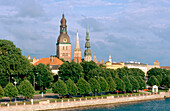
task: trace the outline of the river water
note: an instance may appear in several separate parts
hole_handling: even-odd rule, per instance
[[[146,101],[144,102],[133,102],[125,104],[111,104],[107,105],[93,106],[87,107],[77,108],[71,109],[67,109],[67,111],[170,111],[170,99],[163,99],[161,100]],[[66,111],[66,109],[61,110],[64,111]],[[59,111],[57,110],[52,110],[55,111]]]

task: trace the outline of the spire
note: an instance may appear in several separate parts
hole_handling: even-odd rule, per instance
[[[112,63],[111,53],[110,55],[109,53],[109,61]]]
[[[88,19],[87,17],[87,21],[86,34],[86,40],[89,41],[90,40],[89,36],[89,32],[88,23]]]
[[[79,41],[78,30],[77,31],[77,36],[76,45],[76,49],[79,49]]]
[[[85,48],[87,48],[87,49],[91,47],[90,44],[89,40],[90,40],[89,34],[88,23],[88,17],[87,19],[87,24],[86,35],[86,39]]]

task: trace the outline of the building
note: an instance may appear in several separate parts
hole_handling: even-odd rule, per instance
[[[168,70],[170,70],[170,66],[160,66],[160,68]]]
[[[78,63],[82,62],[81,57],[81,50],[79,46],[79,41],[78,30],[77,32],[77,36],[76,45],[76,49],[74,51],[74,60],[77,64]]]
[[[126,67],[131,68],[138,68],[142,70],[145,74],[146,78],[147,77],[147,73],[150,69],[155,68],[160,68],[159,63],[160,62],[156,61],[155,60],[154,65],[150,65],[138,62],[130,61],[131,62],[126,62],[125,65]]]
[[[131,68],[137,68],[142,70],[145,74],[146,77],[146,75],[148,70],[147,66],[148,65],[143,63],[131,61],[130,62],[126,62],[125,65],[126,67]]]
[[[89,62],[90,61],[92,60],[91,52],[90,47],[91,47],[90,44],[89,40],[90,40],[89,34],[88,23],[87,24],[86,36],[86,40],[85,47],[86,48],[84,54],[84,60]]]
[[[42,58],[37,61],[33,64],[35,66],[41,63],[47,65],[49,65],[51,70],[54,75],[58,75],[58,73],[59,69],[58,69],[61,64],[62,66],[63,62],[61,60],[56,57],[50,56],[52,57],[46,58]]]
[[[67,33],[67,29],[66,20],[64,17],[64,13],[63,13],[61,21],[60,30],[60,34],[57,40],[56,47],[56,56],[60,59],[64,59],[66,61],[71,62],[71,44],[70,39]]]
[[[116,70],[114,69],[123,68],[124,66],[124,62],[117,63],[113,63],[109,61],[107,61],[105,65],[106,67],[107,68],[112,69]]]
[[[97,64],[98,63],[97,60],[96,55],[94,53],[93,61]]]

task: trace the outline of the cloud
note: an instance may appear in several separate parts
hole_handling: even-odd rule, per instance
[[[72,45],[72,58],[73,56],[73,49],[75,48],[76,36],[76,31],[79,31],[80,42],[80,46],[82,50],[82,55],[83,57],[86,32],[86,21],[85,17],[88,17],[88,21],[90,32],[90,40],[92,48],[91,49],[93,54],[95,53],[98,60],[104,59],[107,62],[109,53],[111,53],[114,61],[118,62],[123,61],[135,60],[146,63],[151,64],[157,59],[161,65],[169,65],[170,61],[168,60],[170,53],[169,49],[170,47],[169,42],[170,44],[169,34],[170,36],[170,20],[170,1],[168,0],[114,0],[94,0],[93,3],[89,0],[50,0],[46,1],[42,0],[0,0],[0,36],[4,39],[8,39],[15,42],[14,43],[22,49],[24,55],[28,54],[32,56],[41,57],[47,57],[51,55],[55,55],[56,51],[56,46],[55,46],[57,38],[59,35],[60,20],[63,12],[63,6],[64,8],[64,13],[67,20],[68,32],[71,39]]]

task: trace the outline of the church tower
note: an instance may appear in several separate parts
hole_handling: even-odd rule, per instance
[[[77,32],[77,36],[76,45],[76,49],[74,51],[74,61],[77,63],[83,62],[81,60],[81,50],[79,46],[79,42],[78,31]]]
[[[90,46],[91,48],[90,44],[89,40],[90,40],[89,34],[88,23],[87,23],[86,36],[86,40],[85,47],[86,49],[84,53],[84,60],[89,62],[90,61],[92,60]]]
[[[63,13],[61,21],[60,30],[60,34],[57,40],[56,46],[57,48],[56,54],[59,59],[64,59],[66,61],[71,62],[71,44],[70,39],[67,33],[67,29],[66,20],[64,17],[64,13]]]

